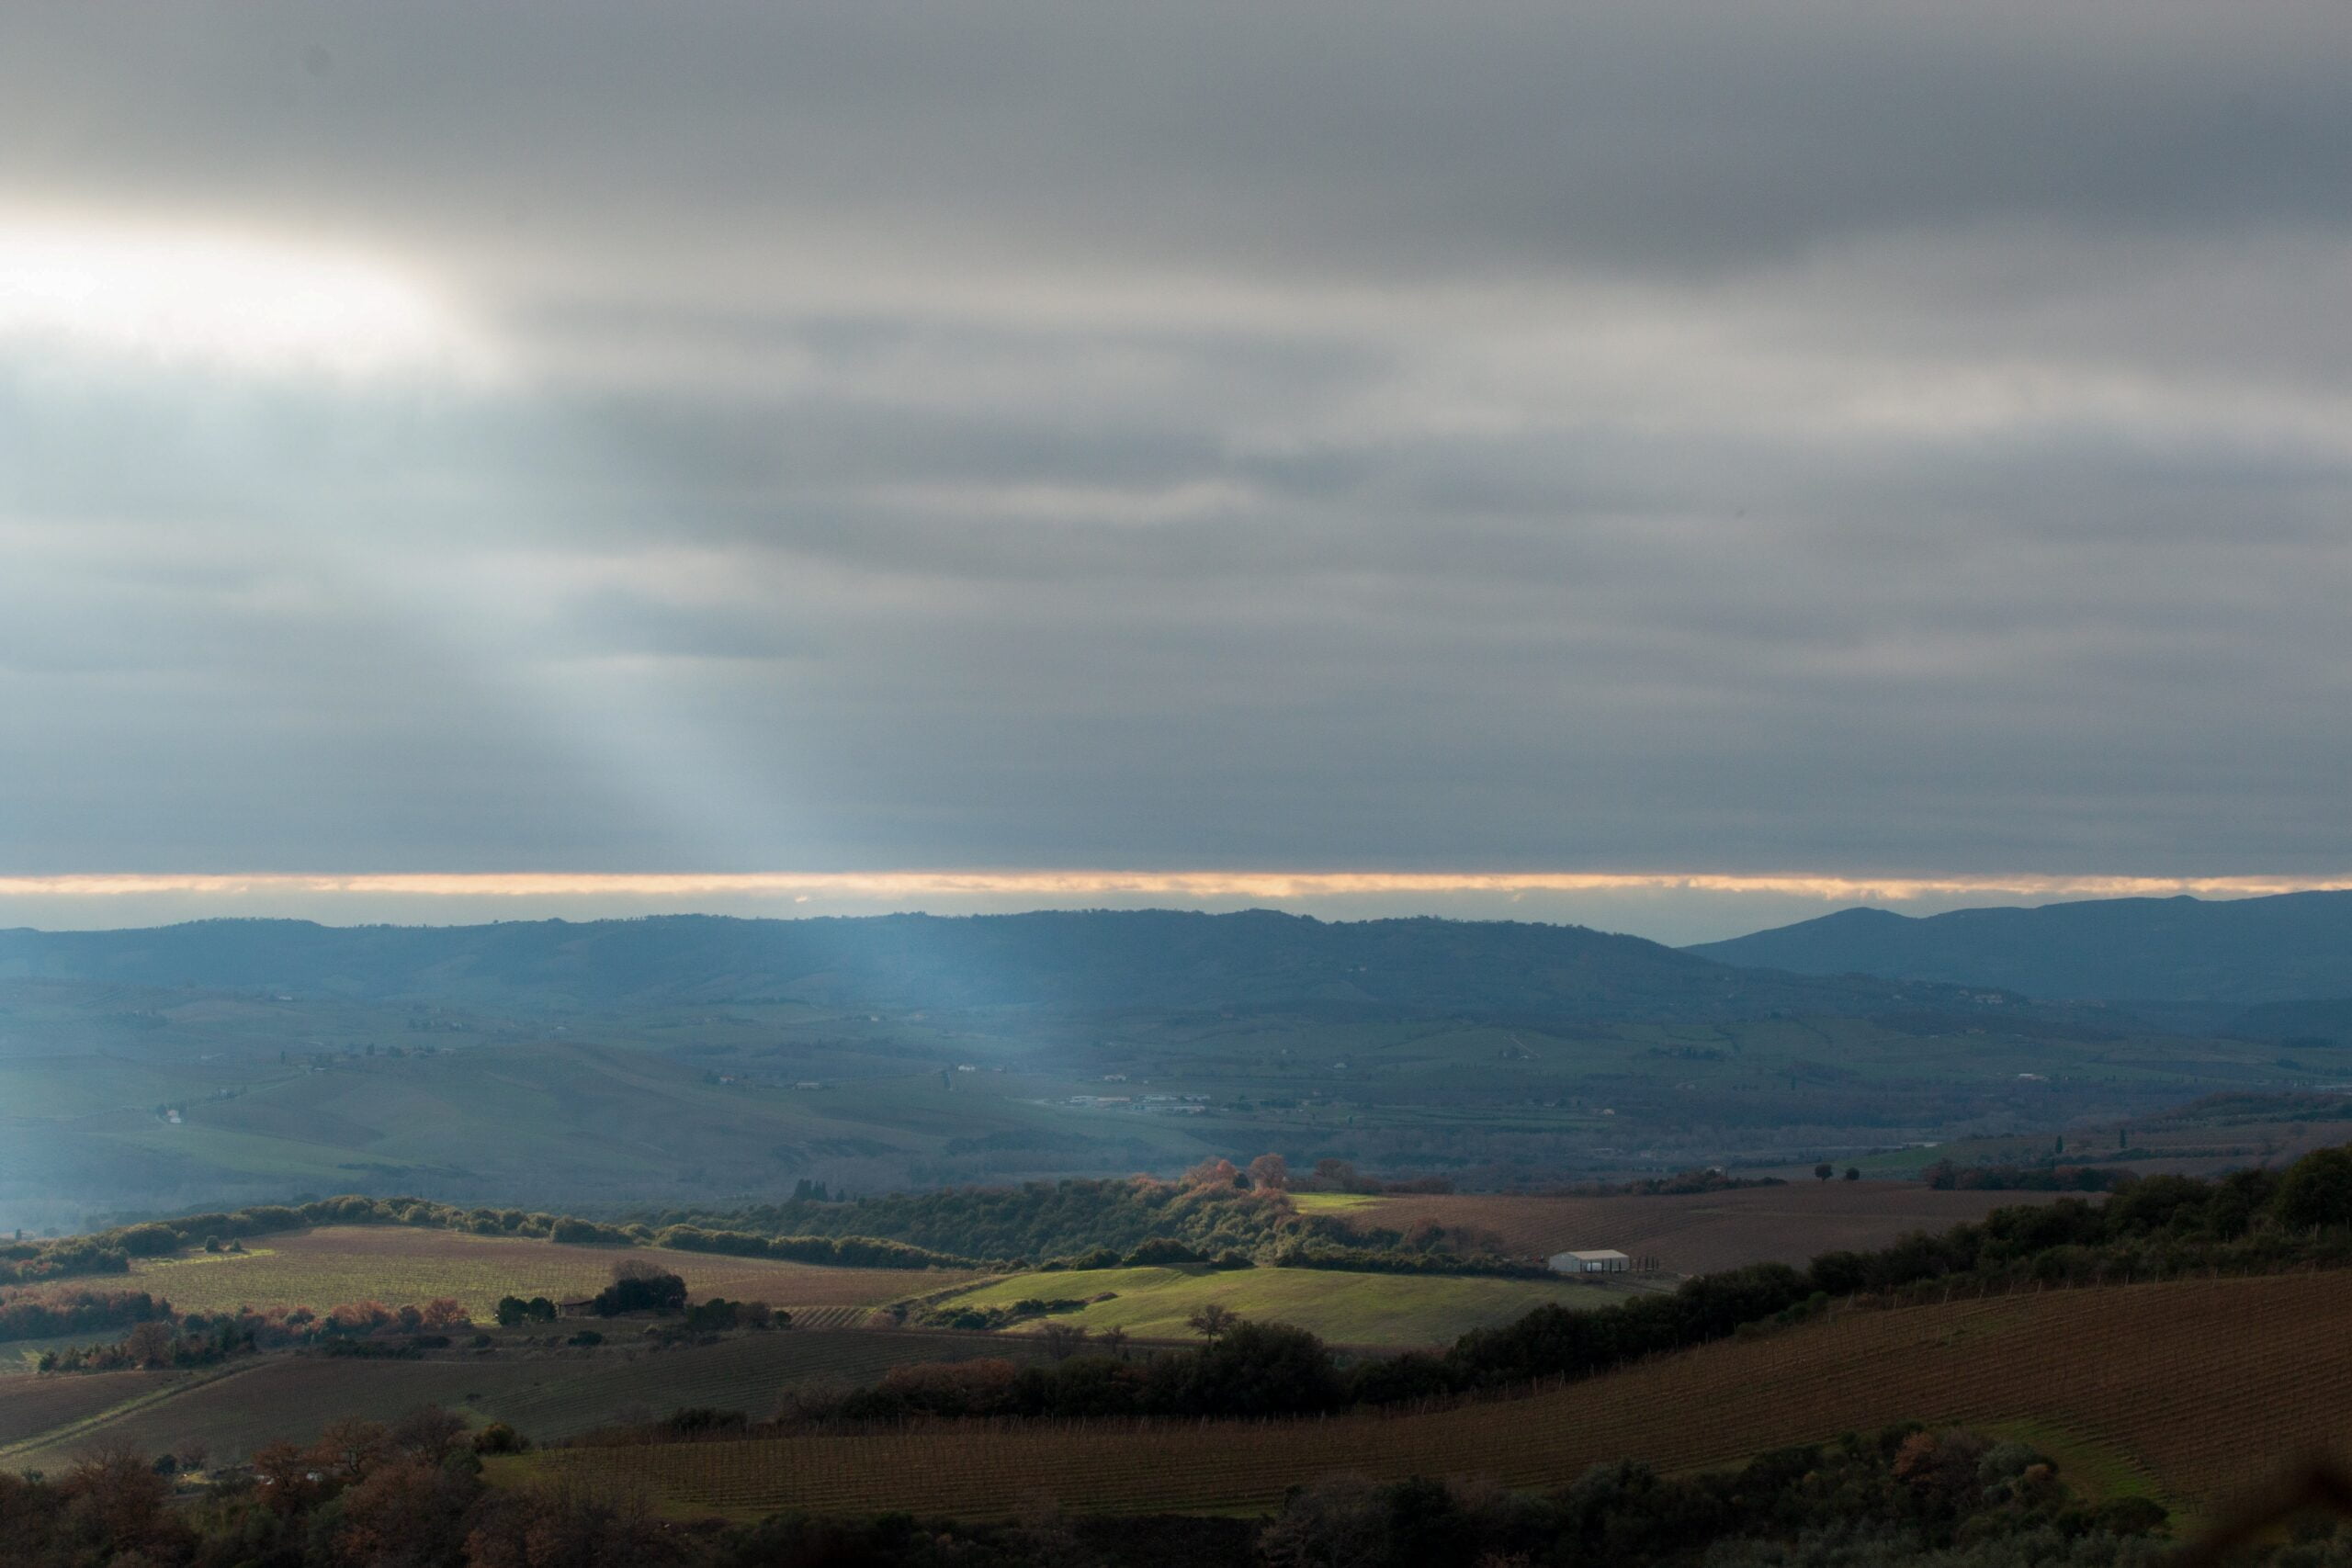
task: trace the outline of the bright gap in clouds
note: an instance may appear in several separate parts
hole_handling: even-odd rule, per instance
[[[209,231],[121,227],[0,215],[0,339],[28,340],[37,345],[247,372],[306,372],[362,377],[425,367],[478,374],[489,368],[487,353],[442,299],[395,266],[356,254]]]

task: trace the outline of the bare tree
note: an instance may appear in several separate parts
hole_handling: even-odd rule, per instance
[[[1098,1342],[1105,1352],[1123,1360],[1126,1359],[1127,1332],[1124,1327],[1115,1325],[1104,1330]]]
[[[1077,1353],[1088,1337],[1089,1330],[1081,1325],[1067,1324],[1046,1324],[1042,1330],[1042,1336],[1049,1354],[1055,1360],[1065,1360]]]

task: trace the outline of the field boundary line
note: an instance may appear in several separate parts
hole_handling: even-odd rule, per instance
[[[186,1380],[141,1393],[94,1414],[0,1447],[0,1460],[44,1449],[85,1436],[122,1417],[142,1411],[187,1393],[259,1370],[259,1362],[194,1374]],[[79,1374],[62,1373],[52,1376],[72,1376]]]

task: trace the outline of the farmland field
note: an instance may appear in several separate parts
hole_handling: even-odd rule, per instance
[[[1482,1233],[1505,1253],[1544,1257],[1562,1250],[1612,1248],[1657,1259],[1665,1271],[1684,1274],[1707,1272],[1765,1260],[1800,1265],[1826,1250],[1882,1248],[1915,1230],[1939,1231],[1980,1218],[1997,1206],[2052,1201],[2053,1193],[1937,1190],[1917,1181],[1804,1182],[1703,1194],[1664,1196],[1560,1197],[1456,1194],[1379,1196],[1299,1194],[1295,1200],[1304,1212],[1337,1212],[1351,1226],[1410,1231],[1428,1223]]]
[[[2346,1450],[2352,1427],[2352,1293],[2341,1273],[2058,1291],[1842,1315],[1759,1338],[1727,1340],[1527,1397],[1413,1414],[1357,1415],[1320,1421],[926,1430],[549,1454],[501,1464],[503,1475],[562,1466],[612,1485],[644,1484],[674,1513],[752,1516],[785,1507],[860,1514],[893,1509],[990,1518],[1044,1494],[1080,1512],[1270,1510],[1289,1486],[1340,1470],[1385,1480],[1411,1474],[1485,1476],[1518,1487],[1565,1484],[1595,1462],[1628,1455],[1674,1472],[1718,1466],[1770,1449],[1911,1418],[1977,1424],[2036,1434],[2195,1511],[2257,1485],[2299,1452]]]
[[[940,1271],[844,1269],[662,1249],[563,1246],[542,1240],[394,1226],[333,1227],[252,1239],[246,1255],[211,1254],[139,1261],[131,1284],[166,1297],[181,1311],[213,1312],[243,1305],[300,1304],[322,1309],[336,1303],[371,1299],[395,1305],[455,1296],[478,1319],[486,1319],[502,1295],[576,1297],[592,1294],[609,1281],[616,1259],[639,1258],[675,1270],[696,1298],[719,1295],[790,1308],[871,1306],[939,1290],[977,1275]]]
[[[0,1468],[52,1467],[94,1442],[124,1440],[152,1451],[178,1451],[201,1441],[217,1461],[240,1456],[276,1438],[307,1440],[331,1421],[346,1416],[388,1420],[425,1403],[441,1403],[480,1422],[505,1419],[537,1440],[555,1440],[615,1419],[663,1415],[682,1405],[710,1405],[767,1418],[786,1386],[808,1381],[872,1382],[895,1364],[1007,1356],[1024,1360],[1044,1354],[1036,1344],[977,1335],[910,1331],[796,1330],[728,1337],[713,1344],[657,1352],[616,1349],[460,1355],[414,1361],[374,1361],[278,1354],[204,1374],[129,1372],[15,1379],[0,1385]]]
[[[0,1386],[0,1452],[45,1433],[74,1426],[135,1397],[153,1392],[168,1382],[184,1382],[177,1374],[149,1374],[124,1371],[74,1377],[12,1378]]]
[[[1118,1327],[1140,1337],[1186,1337],[1186,1317],[1208,1302],[1221,1303],[1244,1317],[1295,1325],[1339,1344],[1359,1346],[1423,1346],[1446,1342],[1471,1329],[1508,1322],[1545,1303],[1604,1305],[1622,1298],[1624,1291],[1568,1280],[1521,1280],[1468,1276],[1424,1276],[1276,1268],[1216,1271],[1200,1267],[1148,1267],[1026,1274],[988,1282],[952,1298],[945,1305],[1004,1306],[1026,1298],[1082,1300],[1109,1291],[1116,1299],[1013,1325],[1012,1332],[1035,1331],[1047,1322],[1077,1325],[1094,1330]]]

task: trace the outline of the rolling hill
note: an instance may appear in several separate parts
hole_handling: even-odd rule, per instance
[[[1858,976],[1997,987],[2041,998],[2095,998],[2121,1003],[2200,1004],[2230,1011],[2265,1004],[2352,997],[2352,892],[2308,892],[2236,900],[2135,898],[1958,910],[1918,919],[1875,908],[1850,908],[1823,918],[1684,950],[1724,964],[1762,966],[1816,976]]]
[[[898,1010],[1021,1007],[1085,1012],[1145,1009],[1325,1008],[1338,1011],[1707,1020],[1759,1017],[1778,1010],[1846,1016],[1901,1005],[1967,1006],[1958,992],[1900,996],[1883,982],[1747,971],[1640,939],[1564,926],[1419,919],[1334,923],[1273,912],[1080,911],[946,918],[915,915],[786,920],[688,916],[575,923],[543,921],[456,927],[329,927],[290,920],[210,920],[135,931],[0,931],[0,978],[94,981],[147,987],[332,995],[361,999],[428,998],[486,1005],[623,1007],[728,1001],[784,1001]]]
[[[800,1435],[742,1442],[566,1450],[506,1464],[561,1471],[602,1485],[639,1480],[681,1517],[752,1517],[786,1507],[865,1514],[891,1507],[973,1517],[1001,1517],[1041,1491],[1075,1512],[1252,1511],[1274,1507],[1287,1488],[1338,1472],[1391,1480],[1415,1474],[1487,1477],[1510,1487],[1563,1487],[1596,1463],[1633,1456],[1672,1472],[1722,1467],[1775,1449],[1916,1419],[2012,1432],[2064,1456],[2068,1473],[2154,1490],[2194,1517],[2267,1482],[2290,1454],[2340,1450],[2352,1369],[2342,1276],[2324,1273],[2018,1293],[1883,1311],[1852,1311],[1778,1333],[1720,1341],[1514,1400],[1297,1421],[922,1427],[868,1435]]]

